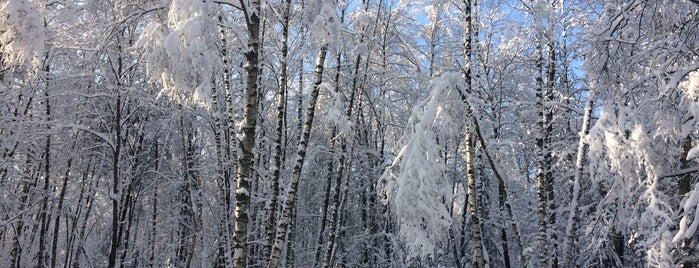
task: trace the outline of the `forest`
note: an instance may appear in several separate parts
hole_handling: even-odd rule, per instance
[[[0,0],[0,267],[481,267],[699,267],[699,0]]]

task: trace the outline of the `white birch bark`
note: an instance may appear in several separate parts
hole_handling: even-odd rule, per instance
[[[284,4],[284,13],[282,35],[281,62],[279,80],[279,87],[277,113],[276,132],[274,152],[274,166],[269,207],[267,212],[265,246],[265,256],[270,256],[271,254],[274,241],[274,236],[276,224],[276,210],[278,202],[279,188],[279,183],[281,175],[282,161],[282,146],[283,130],[286,106],[287,79],[287,59],[288,49],[289,19],[291,1],[287,0]]]
[[[473,260],[476,266],[477,267],[481,268],[485,267],[484,259],[482,235],[480,227],[480,219],[478,213],[478,195],[476,187],[476,179],[474,173],[474,169],[472,153],[473,146],[470,117],[467,123],[466,130],[466,136],[464,144],[466,150],[465,154],[466,170],[467,183],[468,201],[468,208],[471,219],[471,225],[474,241],[474,253]]]
[[[466,175],[468,199],[467,202],[469,214],[471,218],[471,226],[474,243],[474,250],[473,261],[475,266],[480,268],[485,267],[482,236],[480,225],[480,221],[478,213],[478,199],[476,185],[476,179],[474,174],[472,130],[473,114],[472,108],[468,103],[467,95],[462,95],[462,100],[467,106],[465,134],[465,140],[464,144],[465,148]],[[464,70],[466,86],[466,92],[472,92],[472,73],[471,69],[472,63],[472,14],[472,0],[464,0],[464,14],[465,18],[464,33]]]
[[[593,108],[594,94],[590,91],[585,109],[582,125],[579,134],[579,139],[575,165],[575,171],[573,185],[573,194],[569,210],[570,212],[566,229],[566,245],[565,249],[563,267],[573,267],[576,265],[572,262],[573,252],[575,249],[575,243],[577,228],[579,206],[578,204],[580,196],[580,182],[584,169],[584,164],[587,153],[587,143],[585,139],[589,133],[592,110]]]
[[[537,166],[536,175],[537,205],[539,240],[539,257],[540,267],[548,267],[549,263],[548,253],[547,218],[547,206],[548,202],[547,189],[547,175],[549,167],[546,165],[545,130],[545,120],[544,89],[542,73],[543,65],[542,48],[541,44],[537,40],[536,49],[536,54],[538,58],[536,64],[536,113],[537,117],[536,128],[536,139],[535,143],[536,151],[536,164]]]
[[[547,168],[546,173],[546,184],[548,208],[548,220],[550,236],[551,249],[551,262],[552,268],[559,268],[558,253],[558,235],[555,227],[557,214],[556,211],[553,170],[551,169],[552,158],[549,147],[551,143],[551,134],[553,130],[552,122],[553,118],[553,109],[547,108],[544,115],[545,147],[547,148],[544,157],[545,165]],[[546,73],[547,78],[546,87],[544,93],[544,101],[549,103],[553,101],[553,94],[555,86],[556,72],[556,56],[555,45],[553,37],[553,29],[548,29],[547,34],[548,61]]]
[[[248,48],[245,53],[246,61],[245,68],[247,73],[245,94],[246,96],[246,102],[243,112],[243,119],[239,141],[240,148],[239,157],[239,163],[236,176],[235,209],[234,240],[235,242],[233,256],[234,267],[246,267],[247,263],[247,250],[248,246],[247,242],[248,222],[248,208],[250,201],[250,178],[252,174],[253,162],[253,150],[255,143],[255,134],[259,101],[258,92],[259,61],[260,15],[261,5],[260,0],[239,0],[247,23],[248,38]]]
[[[218,93],[215,85],[215,81],[211,81],[213,86],[211,90],[212,98],[211,96],[214,121],[214,127],[213,127],[216,149],[215,148],[216,160],[216,181],[219,192],[218,200],[219,204],[219,235],[217,243],[218,248],[215,263],[216,267],[224,267],[227,265],[229,257],[229,241],[228,237],[229,233],[228,224],[228,208],[227,191],[223,167],[223,162],[224,164],[222,141],[220,111],[218,101]]]
[[[273,248],[269,260],[267,267],[272,268],[278,267],[283,245],[291,218],[292,210],[296,206],[297,194],[297,190],[302,169],[305,157],[315,113],[316,104],[319,93],[319,87],[322,81],[322,77],[324,69],[324,63],[328,48],[325,44],[321,48],[317,57],[314,75],[314,82],[310,101],[308,107],[306,119],[303,126],[301,138],[298,145],[297,154],[287,194],[287,199],[284,205],[278,226]]]

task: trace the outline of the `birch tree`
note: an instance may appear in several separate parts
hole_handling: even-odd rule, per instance
[[[245,267],[249,266],[288,267],[391,267],[416,266],[455,267],[574,267],[696,266],[699,190],[697,183],[699,70],[697,0],[657,1],[629,0],[595,1],[468,1],[304,1],[214,0],[68,1],[8,0],[0,3],[0,266],[105,267]]]
[[[247,74],[245,96],[246,94],[246,102],[243,113],[243,123],[241,128],[239,164],[236,176],[236,183],[235,224],[235,229],[234,238],[235,244],[233,256],[235,267],[246,267],[247,263],[247,257],[248,207],[250,200],[250,180],[252,173],[253,155],[252,151],[255,145],[255,131],[257,119],[257,114],[259,99],[258,93],[259,59],[260,17],[261,3],[257,0],[253,0],[249,2],[240,0],[240,2],[246,21],[248,33],[248,50],[245,54],[246,60],[245,66]]]
[[[464,143],[465,151],[464,160],[466,163],[466,177],[468,192],[468,209],[471,219],[471,226],[474,243],[474,251],[473,262],[475,266],[480,268],[485,267],[485,258],[483,250],[483,239],[481,230],[478,201],[478,195],[474,170],[473,147],[474,145],[472,127],[473,115],[472,108],[468,102],[467,94],[474,91],[472,80],[472,42],[473,44],[472,25],[473,16],[472,9],[472,2],[469,0],[464,1],[464,47],[464,63],[463,67],[465,83],[464,93],[462,93],[462,99],[467,107],[465,129],[465,139]]]
[[[282,159],[282,145],[284,123],[286,116],[287,89],[288,77],[288,52],[289,48],[288,43],[290,18],[291,0],[283,2],[282,35],[282,42],[281,46],[279,84],[277,99],[277,113],[274,155],[274,168],[271,189],[271,195],[267,213],[265,244],[265,256],[270,256],[271,254],[274,242],[274,236],[276,225],[276,212],[278,203],[279,187],[281,174],[281,170],[283,166]]]
[[[284,203],[276,233],[274,242],[274,246],[271,253],[267,267],[278,267],[280,261],[281,253],[290,222],[294,220],[291,217],[292,211],[296,205],[298,184],[300,179],[308,145],[311,130],[315,114],[316,101],[317,101],[323,74],[325,58],[327,54],[328,45],[322,45],[316,59],[316,66],[314,74],[314,78],[313,87],[311,93],[311,98],[308,105],[306,117],[298,146],[290,183],[286,195],[287,199]]]

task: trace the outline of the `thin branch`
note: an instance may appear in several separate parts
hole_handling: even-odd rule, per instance
[[[226,5],[238,10],[243,11],[243,9],[241,5],[234,2],[235,1],[227,0],[214,0],[213,2],[217,4],[221,4]]]
[[[659,177],[661,178],[672,177],[683,175],[699,171],[699,166],[695,167],[692,167],[679,170],[669,173],[660,175]],[[693,0],[691,1],[698,3],[699,5],[699,0]]]

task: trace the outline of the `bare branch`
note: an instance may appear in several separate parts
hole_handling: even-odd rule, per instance
[[[235,1],[229,0],[214,0],[213,2],[217,4],[221,4],[229,6],[241,11],[243,10],[242,6],[238,3],[233,2]]]

